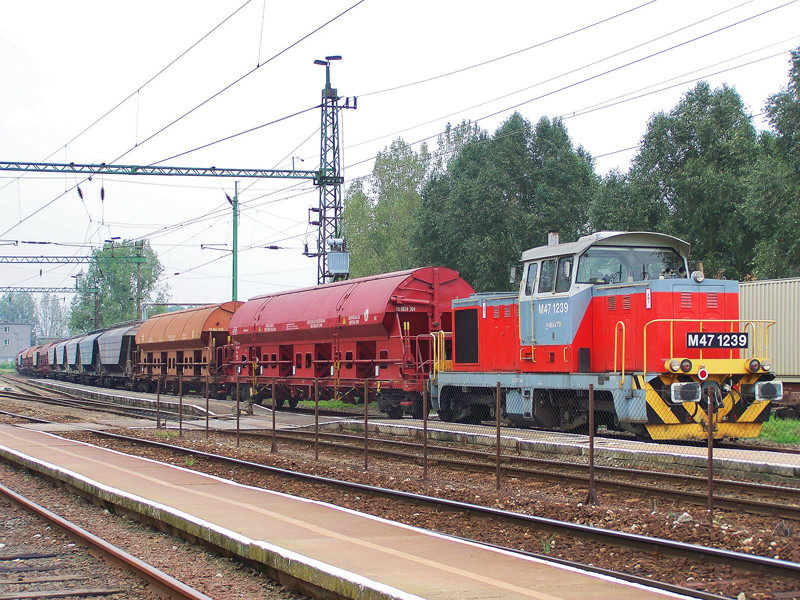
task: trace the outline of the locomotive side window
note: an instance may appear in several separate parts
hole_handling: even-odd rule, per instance
[[[555,292],[567,292],[571,285],[572,275],[573,257],[563,257],[559,259],[556,279]]]
[[[557,262],[554,258],[550,260],[546,260],[542,262],[538,288],[538,293],[553,292],[556,275],[556,266]]]
[[[533,294],[538,271],[538,263],[530,263],[528,266],[526,278],[525,295],[530,296]]]

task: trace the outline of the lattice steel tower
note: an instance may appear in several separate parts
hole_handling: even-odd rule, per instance
[[[341,60],[341,56],[327,56],[325,60],[315,60],[315,64],[326,66],[326,85],[322,91],[321,116],[321,142],[319,178],[316,183],[319,188],[319,207],[310,211],[317,213],[318,220],[311,220],[311,225],[318,225],[319,229],[316,253],[305,252],[308,256],[317,256],[318,263],[317,284],[347,279],[349,272],[349,255],[346,248],[342,225],[343,200],[342,195],[343,178],[341,174],[339,126],[338,113],[341,108],[356,108],[356,98],[351,106],[349,97],[341,107],[337,90],[330,85],[330,61]]]

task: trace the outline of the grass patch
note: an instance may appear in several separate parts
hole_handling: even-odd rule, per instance
[[[776,419],[773,415],[763,426],[759,437],[776,443],[785,444],[800,444],[800,421],[792,419]]]
[[[318,402],[321,409],[325,409],[341,411],[349,411],[363,413],[363,404],[358,404],[346,403],[342,401],[330,400],[322,400]],[[308,401],[300,401],[298,404],[299,407],[310,408],[314,409],[315,403],[313,400]],[[378,411],[378,406],[377,402],[371,402],[368,408],[370,412],[374,412]],[[264,405],[268,407],[271,406],[271,400],[265,400]]]
[[[15,371],[15,367],[14,363],[0,363],[0,372],[5,373],[10,373]]]

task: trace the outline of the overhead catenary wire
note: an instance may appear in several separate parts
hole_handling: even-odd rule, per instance
[[[347,146],[347,148],[350,148],[352,146]],[[279,191],[278,193],[280,193]],[[349,168],[349,165],[348,166]]]
[[[304,35],[263,62],[235,79],[201,102],[149,135],[137,145],[130,148],[114,159],[107,164],[115,164],[134,150],[161,134],[182,120],[238,84],[263,67],[298,45],[365,2],[367,0],[357,0],[356,2]],[[1,233],[0,237],[5,235],[43,210],[50,206],[65,195],[69,191],[74,190],[77,185],[62,193],[17,222]]]
[[[515,51],[477,63],[431,77],[374,91],[358,94],[359,97],[367,97],[394,91],[438,80],[503,60],[566,38],[585,31],[636,11],[657,2],[659,0],[650,0],[634,7],[592,23]]]
[[[112,114],[129,100],[135,96],[138,98],[141,91],[173,66],[249,4],[253,0],[246,0],[245,2],[226,17],[209,31],[183,51],[143,83],[138,85],[134,91],[129,94],[70,139],[44,158],[39,162],[45,162],[57,153],[71,144]],[[137,106],[137,133],[138,131],[138,104]],[[24,174],[14,177],[17,179],[24,177]],[[136,143],[138,146],[138,139]]]
[[[528,104],[573,88],[658,56],[742,24],[795,3],[799,0],[790,0],[790,1],[706,33],[647,55],[565,85],[528,99],[481,116],[470,122],[476,123],[506,113]],[[417,145],[431,140],[446,132],[438,130],[436,133],[413,141],[410,145]],[[372,156],[349,165],[351,167],[370,162],[377,157]],[[464,111],[460,111],[447,116],[452,116]]]
[[[723,15],[753,2],[755,0],[746,0],[746,1],[728,9],[716,13],[643,42],[569,70],[557,74],[551,77],[484,101],[409,127],[350,145],[349,148],[353,148],[389,137],[455,116],[487,105],[554,81],[623,55],[671,36]],[[548,42],[543,42],[527,49],[538,47]],[[522,51],[519,51],[506,56],[512,56]],[[597,23],[607,22],[608,18]],[[486,118],[482,117],[476,120]]]
[[[736,67],[732,67],[734,68],[738,68],[742,66],[743,65],[740,65]],[[608,153],[606,154],[603,156],[608,155]],[[682,28],[680,29],[686,29],[684,28],[686,27]],[[682,82],[684,84],[687,82]],[[730,60],[734,60],[732,59],[727,59]],[[731,27],[729,26],[731,25],[727,26],[727,27]],[[710,34],[706,34],[704,35],[708,35]],[[752,63],[748,63],[746,64],[750,64]],[[665,36],[660,36],[663,37]],[[689,42],[684,42],[687,43]],[[729,70],[731,69],[726,69]],[[634,148],[636,147],[631,147]],[[724,29],[723,27],[722,29]],[[713,75],[712,73],[711,75]],[[752,17],[751,16],[751,18],[752,18]],[[712,33],[713,33],[713,32],[712,31]],[[740,56],[741,56],[741,55],[740,54]],[[768,56],[768,58],[769,58],[769,57]],[[763,60],[763,59],[762,58],[762,60]],[[437,135],[438,135],[438,134],[437,133]],[[415,143],[416,143],[416,142],[415,141]]]

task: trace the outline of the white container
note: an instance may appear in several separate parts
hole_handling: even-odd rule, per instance
[[[786,278],[788,279],[765,280],[740,283],[739,296],[740,319],[762,319],[775,320],[776,324],[769,329],[768,348],[769,358],[773,361],[775,374],[785,382],[800,383],[800,278]]]

